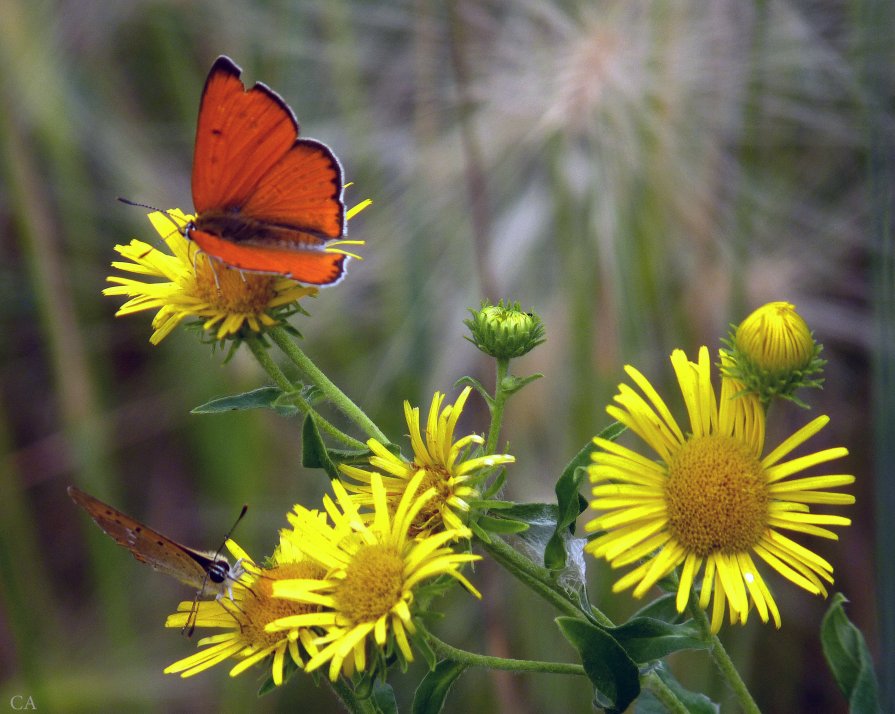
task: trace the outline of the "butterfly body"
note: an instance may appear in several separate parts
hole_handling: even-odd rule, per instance
[[[231,593],[231,585],[245,572],[239,562],[233,565],[220,553],[196,550],[180,544],[109,505],[70,485],[67,492],[75,502],[84,509],[102,530],[120,545],[128,549],[135,559],[148,565],[158,571],[171,576],[205,594],[220,596]]]
[[[326,247],[329,242],[345,235],[342,170],[337,158],[326,145],[311,139],[299,138],[299,122],[282,98],[260,82],[247,90],[240,79],[241,71],[229,58],[222,56],[215,61],[206,80],[200,105],[193,164],[192,189],[196,217],[185,232],[205,253],[236,269],[278,274],[311,284],[328,285],[343,277],[346,254]]]

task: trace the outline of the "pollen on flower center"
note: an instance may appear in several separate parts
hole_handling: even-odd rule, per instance
[[[267,632],[264,626],[278,618],[318,611],[320,606],[278,598],[272,596],[272,584],[275,580],[317,578],[323,576],[323,568],[309,560],[296,563],[289,563],[260,571],[261,575],[251,586],[250,591],[241,603],[241,611],[238,617],[244,639],[260,649],[276,644],[283,636],[283,632]]]
[[[228,268],[219,263],[213,263],[206,255],[200,255],[197,260],[195,277],[197,296],[211,305],[229,314],[236,313],[258,314],[265,311],[276,294],[275,286],[278,276],[250,273]]]
[[[703,557],[713,552],[743,552],[754,545],[767,527],[769,500],[767,477],[759,460],[746,445],[731,436],[710,435],[691,439],[684,444],[669,465],[665,493],[669,531],[685,549]]]
[[[334,595],[338,609],[354,623],[369,622],[377,620],[389,612],[400,600],[404,584],[404,560],[394,548],[386,545],[377,544],[364,546],[356,552],[346,571],[346,575]]]

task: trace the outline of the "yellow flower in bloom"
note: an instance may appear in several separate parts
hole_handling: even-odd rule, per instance
[[[614,585],[615,592],[634,586],[634,597],[641,597],[660,579],[681,565],[676,606],[683,613],[697,575],[702,571],[699,606],[706,609],[714,592],[711,631],[718,632],[727,605],[731,622],[745,623],[752,605],[765,623],[771,617],[779,628],[780,615],[769,588],[755,566],[754,554],[789,580],[812,593],[827,596],[824,582],[833,583],[831,563],[783,534],[783,530],[834,539],[838,536],[824,526],[849,526],[850,518],[812,513],[808,504],[845,505],[854,503],[854,496],[824,490],[854,483],[852,474],[788,478],[809,468],[848,455],[844,447],[833,448],[784,461],[785,457],[816,433],[830,420],[825,415],[813,420],[764,456],[765,418],[759,399],[750,393],[733,397],[743,386],[723,378],[720,401],[716,400],[707,348],[702,347],[696,364],[689,361],[679,349],[670,356],[690,419],[689,434],[680,427],[657,392],[640,372],[628,365],[625,370],[645,396],[623,383],[607,412],[636,434],[660,456],[655,462],[633,450],[604,439],[594,439],[599,447],[588,470],[593,487],[592,507],[600,514],[585,526],[588,532],[602,532],[585,547],[596,557],[604,557],[614,567],[638,564]]]
[[[475,596],[481,597],[459,570],[462,564],[479,559],[478,555],[454,552],[447,544],[459,538],[469,538],[469,532],[448,530],[422,537],[413,537],[411,527],[420,512],[435,495],[434,488],[418,493],[425,474],[419,471],[408,485],[396,509],[390,509],[381,477],[374,473],[371,478],[374,513],[372,519],[363,518],[352,498],[337,480],[332,483],[338,504],[326,495],[324,505],[333,525],[326,523],[298,504],[290,518],[293,547],[325,570],[326,575],[317,579],[276,580],[273,584],[273,595],[312,610],[302,614],[288,615],[266,626],[272,634],[318,627],[327,633],[313,641],[318,650],[304,666],[308,673],[329,662],[329,678],[335,682],[341,672],[363,672],[367,666],[367,643],[370,638],[378,649],[372,656],[393,652],[409,663],[413,658],[408,637],[416,631],[414,620],[415,591],[427,581],[446,575],[456,579]]]
[[[273,584],[284,579],[315,578],[323,574],[322,568],[295,551],[288,540],[281,543],[272,557],[270,566],[262,568],[253,565],[244,551],[230,540],[227,545],[232,554],[246,564],[246,572],[232,587],[232,598],[224,597],[209,601],[187,601],[180,603],[177,612],[167,618],[166,627],[182,629],[189,626],[226,629],[224,633],[203,638],[198,643],[200,651],[171,665],[163,671],[167,674],[178,673],[183,677],[189,677],[231,658],[239,660],[229,673],[234,676],[270,656],[272,678],[277,687],[282,683],[286,653],[297,667],[303,666],[303,653],[313,654],[317,651],[313,643],[316,634],[307,629],[293,628],[288,631],[271,632],[265,629],[269,623],[287,616],[310,612],[318,609],[315,605],[279,599],[272,595]]]
[[[170,253],[135,239],[127,245],[117,245],[114,249],[127,260],[112,262],[112,268],[141,277],[135,278],[113,275],[106,279],[115,285],[102,291],[106,295],[124,295],[129,298],[115,315],[122,316],[145,310],[158,310],[153,319],[152,344],[158,344],[184,320],[194,318],[202,321],[202,329],[213,333],[215,340],[222,340],[239,335],[245,328],[256,333],[277,324],[300,309],[297,303],[302,298],[316,295],[319,290],[280,276],[229,269],[224,263],[210,258],[182,234],[183,230],[195,217],[174,209],[149,214],[149,220],[169,248]],[[365,200],[346,213],[350,219],[371,203]],[[359,241],[340,241],[347,245]]]
[[[368,440],[367,445],[373,453],[368,462],[377,471],[393,508],[401,499],[409,483],[419,474],[423,474],[422,489],[433,488],[436,494],[419,513],[411,527],[412,533],[428,532],[440,529],[461,529],[465,526],[459,514],[469,510],[469,500],[478,498],[479,493],[470,483],[483,469],[514,462],[515,456],[504,454],[468,458],[471,446],[484,444],[483,438],[476,434],[467,435],[454,442],[454,431],[471,390],[467,386],[454,403],[441,408],[446,396],[439,392],[435,393],[429,409],[424,436],[421,428],[419,408],[404,402],[404,410],[414,456],[414,461],[407,461],[391,452],[375,439]],[[372,481],[373,473],[359,468],[342,464],[340,468],[343,474],[357,483],[346,482],[346,487],[353,492],[358,503],[368,505],[373,503]]]

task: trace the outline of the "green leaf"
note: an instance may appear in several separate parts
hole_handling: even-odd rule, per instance
[[[555,531],[545,547],[544,558],[545,567],[551,570],[560,570],[566,567],[567,557],[564,530],[568,529],[568,534],[574,534],[574,524],[578,517],[587,508],[587,502],[580,494],[579,490],[585,474],[584,468],[591,463],[591,454],[598,448],[593,441],[589,441],[566,466],[555,486],[558,506],[558,515]],[[625,429],[624,425],[615,422],[603,430],[598,436],[614,441]]]
[[[471,386],[484,398],[488,405],[490,412],[493,408],[494,404],[494,400],[482,383],[478,380],[470,376],[463,376],[454,383],[454,386]]]
[[[470,520],[468,524],[474,535],[485,544],[490,544],[492,540],[489,534],[477,524],[475,520]]]
[[[821,623],[820,637],[823,651],[829,667],[840,689],[848,700],[850,712],[881,712],[879,701],[878,686],[871,659],[865,640],[860,630],[850,621],[845,613],[843,605],[848,600],[840,593],[835,593],[831,599],[831,603]]]
[[[501,469],[494,478],[490,485],[489,484],[482,494],[482,499],[490,499],[499,493],[506,481],[506,469]]]
[[[709,644],[703,640],[697,627],[690,621],[676,625],[652,618],[637,617],[622,625],[607,630],[625,650],[635,662],[642,663],[663,658],[670,653],[686,649],[708,649]]]
[[[658,597],[646,605],[635,613],[632,619],[640,617],[657,619],[667,623],[675,624],[681,622],[684,618],[684,614],[677,611],[676,606],[676,593],[667,593]]]
[[[527,523],[514,519],[501,517],[497,518],[486,515],[482,515],[477,520],[478,525],[485,530],[491,533],[502,534],[511,534],[520,533],[528,530],[529,526]]]
[[[435,669],[429,672],[422,680],[416,690],[411,710],[412,714],[438,714],[442,711],[447,696],[453,685],[467,668],[465,664],[450,660],[443,660],[436,665]]]
[[[370,697],[370,701],[373,705],[377,714],[398,714],[399,712],[393,689],[388,683],[378,680],[374,683]]]
[[[237,395],[233,395],[212,400],[191,410],[195,414],[210,414],[234,411],[264,408],[271,409],[284,416],[292,416],[299,413],[299,409],[292,405],[277,403],[285,394],[281,389],[271,386],[266,386]]]
[[[502,389],[507,396],[514,394],[519,391],[530,383],[538,379],[543,377],[543,374],[537,373],[526,377],[519,377],[511,375],[506,376],[502,381]]]
[[[495,510],[500,510],[500,515],[522,521],[529,524],[535,524],[543,526],[556,523],[558,510],[556,504],[534,503],[515,503],[504,501],[501,506],[494,507]]]
[[[565,539],[574,532],[574,525],[577,518],[587,507],[587,502],[578,492],[585,473],[582,467],[584,463],[589,462],[589,455],[597,447],[591,442],[586,445],[566,467],[555,486],[558,506],[555,530],[546,544],[544,555],[544,566],[551,570],[560,570],[566,567],[567,557]]]
[[[706,696],[700,693],[695,693],[684,688],[663,663],[659,663],[653,670],[674,694],[689,714],[717,714],[720,710],[720,705],[714,702]],[[637,703],[637,714],[667,714],[668,710],[647,687],[639,697]]]
[[[636,664],[631,660],[618,642],[606,631],[581,619],[569,617],[560,617],[555,620],[563,635],[579,652],[585,671],[595,690],[595,704],[612,712],[623,712],[640,693],[639,674]]]
[[[302,465],[307,468],[323,468],[332,480],[338,479],[339,474],[338,468],[329,455],[313,416],[310,412],[304,420],[302,428]]]

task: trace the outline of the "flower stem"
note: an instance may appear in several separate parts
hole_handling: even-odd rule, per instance
[[[698,605],[694,594],[690,595],[689,610],[707,642],[711,643],[710,655],[726,680],[731,689],[740,702],[741,707],[745,714],[760,714],[760,710],[751,695],[720,640],[717,636],[711,633],[710,627],[707,615]]]
[[[502,424],[502,418],[507,395],[503,387],[503,383],[508,372],[509,362],[509,358],[497,358],[497,367],[494,398],[491,413],[491,422],[484,453],[486,454],[496,454],[497,444]]]
[[[295,387],[271,357],[261,341],[256,338],[249,338],[245,341],[259,363],[278,387],[293,400],[302,413],[313,414],[318,427],[330,436],[355,449],[365,449],[365,444],[339,430],[336,426],[317,413],[311,404],[299,394]]]
[[[425,635],[428,642],[436,653],[441,657],[473,667],[481,667],[496,670],[523,672],[537,672],[558,674],[585,675],[584,667],[580,664],[511,659],[477,654],[456,648],[444,642],[427,631]]]
[[[385,435],[354,402],[349,399],[304,353],[292,340],[286,331],[281,327],[274,327],[268,333],[272,340],[278,345],[289,358],[323,394],[332,403],[369,436],[385,444],[389,443],[389,439]]]
[[[688,710],[676,695],[660,677],[654,672],[650,672],[642,677],[642,683],[645,688],[648,688],[667,710],[673,714],[688,714]]]
[[[530,589],[546,600],[564,614],[581,619],[590,620],[604,626],[613,626],[612,621],[598,610],[589,608],[585,611],[579,603],[574,601],[568,592],[554,582],[549,570],[536,564],[494,535],[490,543],[482,543],[485,550],[511,574]]]

